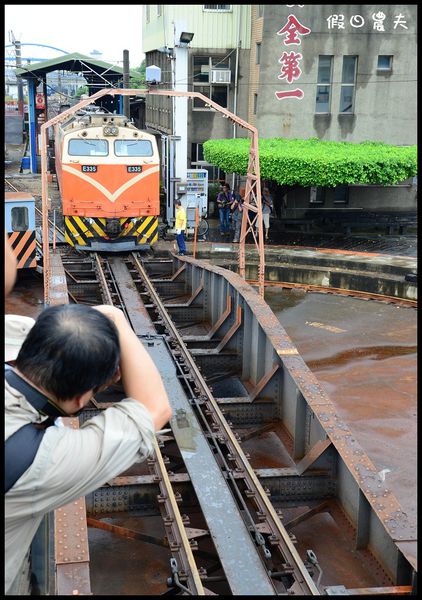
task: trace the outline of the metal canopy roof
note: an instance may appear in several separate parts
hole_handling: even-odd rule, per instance
[[[123,69],[99,60],[94,60],[90,57],[77,53],[73,53],[59,57],[39,62],[33,65],[29,65],[16,69],[16,76],[26,79],[39,78],[46,74],[57,70],[61,70],[82,73],[83,77],[87,80],[88,85],[110,83],[116,84],[123,80]],[[130,70],[129,74],[132,78],[140,75],[137,71]]]

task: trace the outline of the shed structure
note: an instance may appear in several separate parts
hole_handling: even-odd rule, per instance
[[[33,65],[27,65],[16,70],[16,76],[27,80],[28,84],[29,110],[29,131],[31,172],[36,173],[40,146],[39,137],[41,125],[47,121],[47,84],[46,79],[47,73],[55,71],[64,71],[80,73],[86,78],[89,96],[103,88],[123,88],[123,69],[103,61],[95,60],[80,53],[72,53],[60,57],[39,62]],[[96,104],[108,111],[121,113],[123,109],[123,97],[106,96],[99,99]],[[129,76],[134,77],[140,74],[131,70]]]

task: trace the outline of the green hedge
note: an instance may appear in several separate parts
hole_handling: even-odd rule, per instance
[[[343,184],[371,184],[386,185],[401,182],[417,174],[417,156],[416,145],[403,147],[388,145],[382,142],[367,141],[359,143],[322,141],[317,138],[297,139],[270,138],[259,140],[260,175],[262,179],[271,180],[283,185],[316,186],[332,187]],[[203,144],[204,160],[221,168],[225,171],[246,175],[248,166],[250,139],[240,138],[236,139],[210,140]]]

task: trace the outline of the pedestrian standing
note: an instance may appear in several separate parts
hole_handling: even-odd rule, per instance
[[[218,194],[217,199],[217,203],[219,210],[220,228],[220,232],[222,236],[226,236],[230,234],[230,227],[229,220],[230,210],[230,206],[233,200],[233,196],[230,190],[230,186],[227,182],[223,186],[223,190]]]
[[[233,222],[234,226],[234,237],[233,242],[238,243],[240,240],[241,227],[243,215],[243,204],[245,192],[245,187],[240,187],[238,192],[235,193],[233,201],[231,205],[232,217]]]
[[[262,214],[263,222],[265,230],[265,240],[268,241],[268,237],[270,224],[270,215],[273,211],[274,207],[273,199],[270,193],[268,188],[264,188],[261,196],[262,202]],[[256,225],[256,233],[258,233],[258,222]]]
[[[186,254],[185,235],[186,225],[187,221],[186,216],[186,212],[182,205],[179,199],[175,201],[176,209],[176,220],[175,224],[176,236],[179,251],[178,255],[182,256]]]

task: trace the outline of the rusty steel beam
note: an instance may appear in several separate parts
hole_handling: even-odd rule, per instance
[[[56,595],[91,595],[91,590],[89,572],[89,553],[85,498],[81,497],[77,500],[66,505],[54,511],[54,545],[56,572]],[[67,417],[63,419],[64,425],[75,429],[79,428],[79,419]]]
[[[367,299],[371,299],[382,302],[417,308],[417,300],[402,298],[358,290],[320,286],[312,284],[285,282],[276,282],[266,280],[263,285],[270,287],[277,287],[289,289],[304,289],[302,290],[318,293],[329,293]],[[258,285],[260,282],[252,279],[245,280],[251,285]]]
[[[121,537],[128,539],[137,539],[144,542],[168,548],[169,544],[167,538],[161,538],[136,531],[126,527],[119,526],[105,522],[100,519],[92,517],[87,517],[87,523],[88,527],[92,527],[113,533]]]
[[[341,469],[344,484],[338,493],[349,494],[360,493],[366,502],[366,508],[359,512],[353,501],[347,504],[349,510],[353,508],[354,513],[349,515],[361,537],[365,524],[363,519],[369,519],[365,541],[362,537],[357,542],[367,544],[374,550],[374,543],[379,543],[378,553],[386,543],[390,549],[385,554],[391,576],[396,583],[402,583],[402,573],[417,569],[416,557],[417,530],[413,517],[404,511],[396,498],[379,475],[378,470],[358,442],[347,424],[339,417],[337,409],[322,386],[303,360],[294,344],[274,314],[263,301],[238,274],[214,265],[185,256],[177,259],[190,265],[186,275],[186,281],[197,276],[196,270],[206,270],[222,278],[231,286],[232,290],[250,309],[265,336],[265,344],[270,344],[282,367],[284,389],[282,402],[292,407],[289,413],[297,415],[289,422],[296,449],[295,457],[299,460],[306,454],[305,431],[307,423],[315,429],[315,434],[331,442],[330,448],[336,458],[337,469]],[[346,499],[339,496],[340,502]]]

